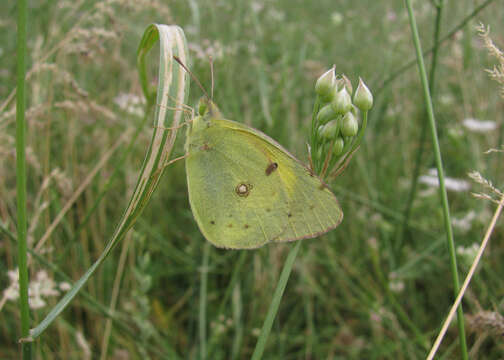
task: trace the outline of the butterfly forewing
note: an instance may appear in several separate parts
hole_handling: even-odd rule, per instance
[[[255,248],[271,241],[286,241],[317,236],[337,226],[342,218],[342,212],[334,196],[323,183],[276,142],[258,131],[228,120],[211,119],[206,127],[196,133],[189,134],[188,143],[189,154],[186,160],[186,167],[191,207],[200,228],[206,238],[216,246],[231,248]]]

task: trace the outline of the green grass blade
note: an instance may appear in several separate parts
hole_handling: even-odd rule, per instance
[[[159,40],[160,44],[160,54],[157,93],[157,102],[154,112],[154,122],[152,138],[134,191],[129,203],[104,251],[96,261],[55,306],[36,328],[32,329],[26,341],[31,341],[41,335],[44,331],[66,307],[109,254],[114,247],[132,227],[142,212],[149,200],[158,183],[171,152],[182,117],[181,104],[185,103],[188,95],[189,81],[187,73],[173,61],[173,55],[177,55],[184,63],[188,63],[188,53],[186,40],[182,29],[176,26],[159,25],[155,24],[147,28],[140,43],[137,54],[138,69],[144,93],[148,100],[148,106],[152,106],[154,99],[154,92],[149,91],[147,84],[146,55],[155,43]]]
[[[27,214],[26,195],[27,191],[26,174],[26,133],[25,110],[26,101],[25,88],[26,57],[27,0],[19,0],[18,5],[17,36],[17,87],[16,110],[16,167],[17,215],[18,249],[19,289],[20,296],[19,300],[21,323],[21,336],[25,337],[29,335],[30,321],[28,295],[28,275],[27,252]],[[23,359],[31,359],[31,344],[22,344],[22,353]]]
[[[427,122],[421,122],[421,126],[418,149],[415,158],[415,164],[411,181],[410,189],[407,197],[406,206],[404,212],[404,220],[399,229],[397,236],[397,240],[395,244],[395,248],[400,251],[407,233],[407,226],[410,219],[413,203],[416,197],[418,183],[426,140],[427,140]],[[432,52],[430,69],[429,74],[429,88],[431,96],[435,98],[435,82],[439,51],[439,40],[441,28],[441,23],[444,5],[444,1],[440,0],[436,7],[436,15],[433,42],[435,44]]]
[[[257,343],[252,356],[251,360],[257,360],[261,359],[265,349],[266,343],[272,327],[275,318],[285,289],[294,263],[298,252],[303,241],[297,241],[292,247],[288,255],[283,268],[269,308]]]
[[[199,303],[199,330],[200,352],[200,359],[203,360],[207,358],[206,333],[206,328],[207,318],[206,314],[207,306],[207,292],[208,274],[209,268],[208,270],[209,256],[210,246],[209,242],[205,242],[203,254],[203,259],[202,266],[200,270],[201,274],[200,296]]]
[[[411,0],[405,0],[406,5],[408,12],[410,23],[417,59],[420,76],[431,133],[435,158],[439,181],[442,206],[443,208],[444,222],[450,258],[450,265],[452,273],[455,297],[457,296],[460,286],[457,267],[454,241],[449,207],[447,193],[445,186],[444,176],[442,160],[434,116],[434,112],[425,68],[419,36],[411,3]],[[467,360],[468,356],[465,335],[464,318],[461,304],[458,308],[457,315],[461,353],[463,359]]]

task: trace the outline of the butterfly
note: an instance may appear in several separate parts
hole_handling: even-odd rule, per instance
[[[251,249],[260,247],[270,242],[283,242],[316,237],[336,228],[342,221],[343,213],[335,196],[321,179],[274,140],[258,130],[234,121],[224,119],[213,102],[206,98],[205,103],[206,112],[194,117],[187,132],[185,163],[190,205],[196,222],[205,238],[217,247],[235,249]]]

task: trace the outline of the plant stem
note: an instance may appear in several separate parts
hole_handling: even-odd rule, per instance
[[[210,247],[209,242],[205,242],[203,256],[202,266],[200,270],[201,274],[200,296],[199,307],[199,329],[200,351],[200,359],[202,360],[206,359],[207,355],[206,346],[206,317],[207,287],[208,271],[209,253]]]
[[[399,254],[405,238],[411,213],[413,202],[415,198],[417,189],[423,155],[425,148],[425,144],[427,137],[427,122],[422,121],[418,148],[415,161],[415,165],[411,182],[406,208],[404,212],[405,216],[397,235],[397,239],[395,247]],[[439,41],[441,26],[441,22],[443,10],[443,0],[439,0],[439,3],[436,7],[436,16],[434,34],[434,46],[431,57],[431,65],[429,75],[429,88],[431,97],[434,97],[435,85],[435,77],[438,59]],[[425,108],[422,114],[425,115]]]
[[[418,65],[427,111],[433,144],[435,158],[438,174],[441,198],[443,210],[445,231],[447,235],[447,242],[450,258],[450,264],[452,273],[455,298],[457,295],[460,287],[456,259],[455,248],[452,230],[447,194],[445,186],[442,161],[439,143],[437,133],[432,102],[430,95],[427,77],[425,69],[420,41],[411,3],[411,0],[405,0],[411,27],[413,40],[415,47]],[[468,356],[465,335],[464,320],[462,306],[460,305],[457,311],[460,344],[462,359],[467,360]]]
[[[257,343],[253,354],[251,360],[257,360],[261,359],[266,345],[266,342],[270,332],[279,307],[282,297],[292,269],[293,265],[302,242],[298,240],[291,249],[287,257],[270,305]]]
[[[18,7],[17,34],[17,77],[16,120],[16,162],[17,208],[18,255],[19,281],[21,324],[21,334],[23,338],[29,335],[30,324],[28,296],[28,278],[27,255],[27,221],[26,217],[27,213],[26,202],[26,159],[25,146],[26,142],[25,105],[26,97],[25,93],[26,51],[27,0],[18,0]],[[22,343],[22,353],[23,359],[31,359],[31,344]]]

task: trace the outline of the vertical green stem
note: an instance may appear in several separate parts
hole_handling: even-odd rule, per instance
[[[16,178],[17,192],[17,217],[18,251],[19,284],[20,296],[21,328],[21,334],[23,338],[28,336],[30,327],[28,295],[27,241],[26,197],[26,160],[25,145],[26,139],[25,116],[25,81],[26,63],[25,59],[26,51],[27,0],[18,0],[17,44],[17,88],[16,121],[16,170],[17,174]],[[31,344],[27,343],[22,343],[22,353],[23,359],[31,359]]]
[[[200,270],[201,272],[201,277],[199,309],[199,329],[200,351],[200,360],[204,360],[207,356],[206,343],[206,317],[207,287],[208,271],[209,253],[210,247],[209,242],[205,242],[203,256],[202,266]]]
[[[440,192],[443,210],[445,230],[447,234],[447,242],[450,258],[450,264],[453,278],[454,292],[456,298],[460,287],[457,269],[455,249],[447,195],[445,185],[442,161],[432,103],[429,90],[428,82],[423,59],[420,41],[411,3],[411,0],[405,0],[411,27],[418,65],[427,111],[433,144],[435,158],[438,174],[440,188]],[[468,359],[467,347],[465,337],[464,320],[462,306],[460,305],[457,310],[457,314],[461,355],[464,360]]]
[[[397,239],[395,247],[399,252],[401,249],[408,227],[413,202],[415,198],[418,184],[418,179],[420,174],[421,164],[425,147],[425,143],[427,138],[427,122],[423,121],[422,120],[419,141],[419,147],[417,151],[415,162],[406,208],[404,214],[404,219],[400,228],[397,234]],[[434,97],[435,85],[435,77],[438,59],[439,41],[441,26],[441,22],[443,10],[443,0],[439,0],[439,2],[436,6],[436,16],[433,42],[434,46],[432,50],[431,61],[431,65],[429,73],[429,88],[431,97]],[[425,109],[422,113],[425,114]]]
[[[290,251],[287,257],[270,305],[257,343],[253,354],[251,360],[257,360],[261,359],[265,348],[267,339],[271,330],[274,321],[285,289],[295,260],[300,247],[303,241],[297,241]]]

